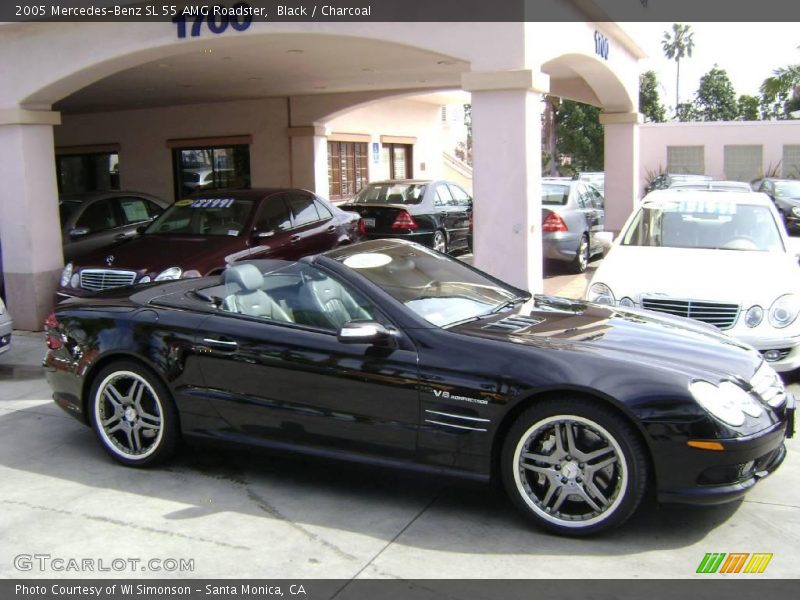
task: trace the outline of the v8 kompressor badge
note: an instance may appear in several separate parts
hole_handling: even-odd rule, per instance
[[[433,392],[436,397],[445,399],[461,401],[485,405],[488,404],[488,400],[469,397],[465,396],[450,394],[450,392],[441,390],[435,390],[434,388]]]

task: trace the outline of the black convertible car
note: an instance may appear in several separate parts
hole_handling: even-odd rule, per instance
[[[514,503],[542,527],[564,534],[583,535],[618,526],[635,511],[649,485],[663,502],[717,503],[734,500],[780,465],[786,454],[784,440],[793,430],[794,400],[773,370],[752,350],[710,327],[687,320],[548,297],[533,297],[443,254],[409,242],[376,239],[294,262],[267,260],[236,264],[219,276],[119,288],[62,303],[46,322],[46,368],[56,403],[94,429],[105,450],[121,464],[148,466],[170,457],[184,438],[229,441],[501,480]]]

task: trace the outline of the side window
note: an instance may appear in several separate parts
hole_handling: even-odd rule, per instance
[[[118,198],[119,204],[125,224],[143,223],[151,219],[153,215],[148,205],[155,206],[141,198],[129,197]]]
[[[450,206],[454,204],[453,196],[446,185],[439,185],[436,189],[434,202],[434,206],[441,207]]]
[[[588,195],[586,188],[583,184],[578,184],[575,189],[576,197],[578,206],[583,209],[590,208],[592,207],[591,201]]]
[[[289,211],[285,201],[285,195],[277,195],[266,199],[262,204],[261,210],[255,224],[255,229],[259,231],[283,231],[291,228],[291,219]]]
[[[76,228],[87,228],[92,232],[101,231],[117,227],[120,225],[111,199],[105,199],[93,203],[86,209],[76,222]]]
[[[302,226],[319,220],[320,218],[312,197],[308,195],[295,193],[289,195],[289,202],[293,217],[295,227]]]
[[[321,219],[326,220],[332,218],[333,216],[331,212],[324,203],[316,199],[315,203],[318,214]]]
[[[165,209],[158,205],[150,201],[145,201],[147,206],[148,213],[151,219],[154,219],[162,213],[163,213]]]
[[[599,209],[604,209],[604,198],[602,194],[596,188],[590,187],[588,189],[589,191],[593,207]]]
[[[467,208],[472,205],[472,201],[469,195],[464,190],[457,186],[452,184],[448,184],[449,190],[457,206]]]

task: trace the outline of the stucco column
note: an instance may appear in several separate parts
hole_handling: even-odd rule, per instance
[[[640,194],[639,185],[639,126],[643,121],[642,114],[636,113],[601,113],[600,122],[604,127],[605,183],[605,229],[618,233],[638,202]]]
[[[542,264],[541,196],[541,94],[549,90],[549,80],[546,75],[526,70],[464,73],[461,86],[472,94],[473,174],[474,208],[474,266],[518,287],[535,293],[543,291]]]
[[[289,127],[291,162],[291,186],[306,189],[326,198],[329,194],[327,137],[325,128],[319,126]]]
[[[43,321],[54,305],[54,296],[63,263],[54,152],[53,125],[60,123],[60,114],[53,111],[0,110],[0,232],[6,299],[17,329],[33,331],[41,330]]]

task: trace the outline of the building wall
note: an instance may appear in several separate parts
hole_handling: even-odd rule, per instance
[[[800,145],[800,121],[779,121],[757,122],[716,122],[643,124],[640,129],[640,191],[644,189],[649,173],[668,170],[668,146],[702,146],[704,150],[704,173],[716,179],[726,179],[724,158],[725,154],[725,146],[744,145],[762,146],[762,156],[761,175],[772,169],[780,169],[779,175],[783,175],[782,162],[784,145]]]
[[[371,138],[368,165],[370,182],[388,177],[380,163],[380,159],[376,162],[373,157],[372,144],[381,142],[381,136],[411,137],[416,139],[413,149],[413,174],[415,178],[433,179],[443,177],[440,105],[404,98],[377,102],[355,109],[328,121],[325,125],[332,138],[337,134],[369,134]]]

